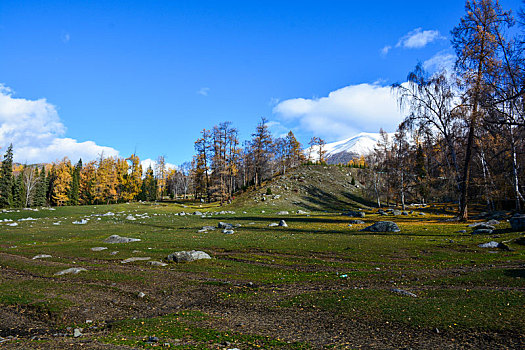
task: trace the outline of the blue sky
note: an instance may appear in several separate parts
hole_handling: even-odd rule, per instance
[[[450,32],[464,13],[464,1],[351,1],[57,1],[1,0],[0,5],[0,111],[0,146],[13,141],[17,161],[53,161],[63,155],[93,157],[101,151],[126,157],[136,150],[141,159],[165,155],[170,163],[179,164],[192,158],[193,143],[201,130],[227,120],[239,129],[241,138],[247,140],[261,117],[269,118],[275,136],[292,129],[304,144],[313,136],[322,136],[329,142],[349,137],[360,131],[377,132],[380,126],[392,132],[401,117],[388,94],[388,86],[395,82],[402,82],[418,62],[426,62],[428,67],[451,63]],[[516,11],[522,3],[518,0],[501,0],[502,7]]]

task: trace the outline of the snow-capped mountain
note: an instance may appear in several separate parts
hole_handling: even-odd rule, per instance
[[[351,160],[368,154],[373,151],[379,141],[380,135],[379,133],[368,133],[362,132],[350,138],[340,141],[325,144],[324,150],[326,150],[325,157],[328,164],[334,164],[347,163]],[[318,147],[314,146],[312,149],[311,156],[312,160],[316,161],[319,159],[318,152]],[[310,151],[310,147],[304,150],[307,157]]]

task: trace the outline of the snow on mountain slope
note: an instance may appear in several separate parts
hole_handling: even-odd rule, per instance
[[[328,164],[346,163],[355,158],[366,155],[373,151],[379,141],[380,135],[379,133],[366,133],[364,132],[344,140],[326,144],[323,150],[326,150],[325,157]],[[319,158],[318,153],[318,147],[314,146],[312,149],[311,159],[316,162]],[[307,158],[310,148],[304,150]]]

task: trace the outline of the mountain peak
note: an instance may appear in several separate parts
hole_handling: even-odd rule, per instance
[[[375,133],[362,132],[347,139],[326,144],[324,148],[326,151],[325,157],[328,164],[348,163],[350,160],[364,156],[372,152],[380,139],[380,133]],[[318,147],[312,147],[312,157],[314,161],[318,159],[318,155],[315,154]],[[310,148],[306,148],[305,153],[308,155]]]

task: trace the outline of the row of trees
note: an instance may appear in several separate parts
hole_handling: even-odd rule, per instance
[[[467,0],[466,13],[452,32],[452,44],[456,51],[457,59],[454,72],[441,71],[430,75],[420,64],[409,74],[407,83],[393,85],[393,91],[397,94],[400,105],[408,114],[391,140],[384,131],[375,153],[367,159],[375,170],[370,188],[378,200],[395,201],[403,204],[407,197],[413,200],[456,200],[459,204],[459,215],[462,220],[468,218],[468,201],[485,202],[490,209],[504,205],[511,199],[516,210],[521,211],[524,201],[523,194],[525,150],[525,57],[524,53],[525,17],[522,10],[518,15],[518,24],[510,11],[504,11],[496,0]]]
[[[194,187],[195,198],[210,201],[216,200],[222,203],[231,199],[235,191],[251,185],[260,186],[263,181],[278,173],[285,174],[288,169],[293,168],[301,164],[305,159],[301,149],[301,145],[291,131],[283,138],[273,139],[268,129],[267,120],[262,118],[250,140],[245,142],[241,147],[238,137],[238,130],[232,127],[231,122],[225,122],[215,126],[210,130],[202,129],[201,136],[195,143],[196,154],[193,159],[191,174]]]
[[[69,159],[65,158],[60,161],[48,165],[13,166],[13,148],[11,144],[4,156],[0,170],[0,207],[31,207],[48,205],[59,206],[125,202],[135,200],[155,200],[166,195],[174,196],[180,193],[187,193],[189,185],[189,169],[186,164],[177,169],[166,169],[164,158],[160,156],[155,167],[155,172],[150,166],[144,174],[138,156],[132,155],[126,159],[114,157],[104,158],[101,154],[100,159],[83,164],[81,160],[73,165]]]

